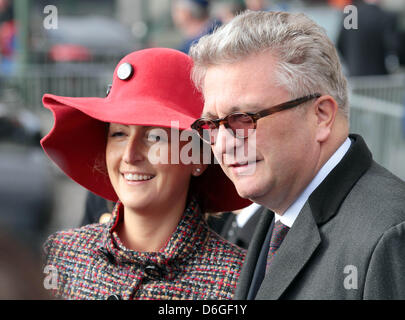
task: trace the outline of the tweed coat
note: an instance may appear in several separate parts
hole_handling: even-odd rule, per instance
[[[123,205],[119,202],[113,211],[111,220],[104,224],[93,224],[72,230],[58,232],[50,236],[44,246],[46,265],[55,268],[57,272],[57,287],[52,289],[53,294],[64,299],[107,299],[113,297],[124,299],[232,299],[236,284],[245,255],[243,250],[225,240],[209,229],[195,200],[191,199],[177,227],[163,248],[158,252],[137,252],[125,248],[115,231],[123,216]]]

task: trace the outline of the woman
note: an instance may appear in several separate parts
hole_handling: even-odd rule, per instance
[[[187,55],[171,49],[154,48],[132,53],[122,59],[115,70],[111,89],[106,98],[75,98],[44,95],[43,104],[54,113],[55,122],[53,130],[40,142],[46,153],[71,178],[94,193],[118,203],[109,222],[56,233],[45,243],[46,265],[58,275],[52,290],[55,295],[67,299],[231,299],[244,257],[244,251],[225,241],[207,227],[203,213],[232,210],[246,206],[248,202],[238,196],[232,184],[224,175],[218,165],[206,165],[194,157],[192,163],[185,163],[183,150],[189,142],[178,139],[202,113],[203,101],[190,80],[191,60]]]

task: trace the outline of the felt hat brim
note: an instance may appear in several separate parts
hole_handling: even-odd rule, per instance
[[[107,137],[106,123],[119,123],[129,125],[135,125],[165,127],[174,127],[180,130],[191,130],[190,125],[199,117],[202,110],[202,105],[191,107],[180,105],[194,102],[201,98],[196,98],[192,87],[183,94],[185,103],[181,97],[167,98],[151,90],[136,92],[131,96],[120,94],[120,86],[124,86],[121,90],[126,90],[125,86],[135,85],[127,81],[118,81],[115,70],[112,92],[106,98],[88,97],[65,97],[49,94],[43,95],[43,105],[53,112],[54,120],[54,125],[50,132],[41,140],[41,145],[46,153],[61,169],[66,175],[90,191],[108,200],[117,202],[118,198],[109,179],[105,162],[105,153]],[[204,208],[209,212],[232,211],[248,206],[251,202],[246,199],[239,197],[233,184],[223,172],[218,164],[211,164],[200,177],[193,177],[194,189],[204,201]],[[140,60],[151,59],[149,54],[148,57],[133,57],[124,61],[129,61],[135,64]],[[169,49],[159,50],[169,50],[169,54],[181,54]],[[160,49],[147,49],[151,54]],[[137,65],[138,71],[142,75],[142,66]],[[188,57],[179,57],[188,61]],[[189,79],[181,81],[192,81]]]

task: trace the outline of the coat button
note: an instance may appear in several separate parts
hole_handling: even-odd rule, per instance
[[[158,279],[162,277],[162,270],[160,270],[157,266],[153,265],[149,265],[144,268],[144,270],[145,274],[150,278],[154,279]]]
[[[115,263],[115,259],[112,253],[109,252],[106,248],[102,247],[98,249],[99,252],[106,257],[111,264],[114,264]]]
[[[122,300],[122,297],[120,295],[114,294],[112,295],[111,295],[106,299],[109,300]]]
[[[126,80],[131,76],[133,72],[133,68],[131,64],[127,63],[123,63],[118,67],[117,72],[117,74],[118,78],[122,80]]]

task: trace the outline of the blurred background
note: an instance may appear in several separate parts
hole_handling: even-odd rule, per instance
[[[52,114],[41,105],[41,97],[45,93],[69,96],[105,96],[108,85],[112,82],[112,73],[119,60],[129,52],[149,47],[171,47],[187,52],[191,44],[220,25],[229,21],[235,14],[248,8],[252,10],[280,10],[305,13],[324,28],[338,48],[350,86],[351,116],[351,132],[362,134],[373,153],[375,160],[389,169],[401,178],[405,180],[405,0],[374,0],[362,1],[340,0],[220,0],[214,1],[195,0],[0,0],[0,233],[2,242],[0,256],[0,297],[10,297],[11,287],[15,291],[14,296],[19,297],[19,292],[8,279],[11,271],[18,274],[18,268],[13,268],[14,263],[35,264],[39,259],[41,245],[48,235],[58,230],[79,226],[83,223],[87,191],[68,179],[46,158],[38,142],[53,126]],[[16,246],[31,257],[25,263],[8,252]],[[3,245],[9,241],[13,246]]]

